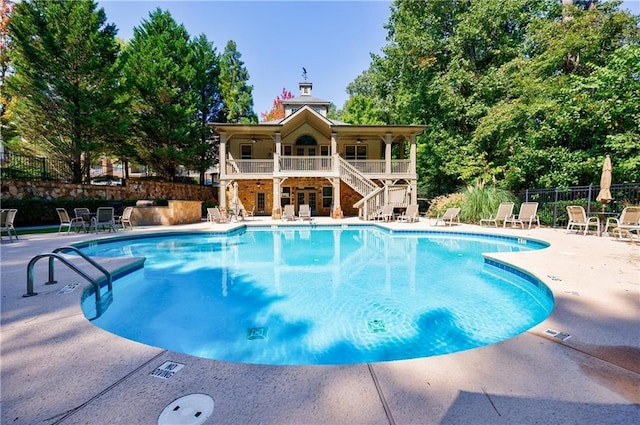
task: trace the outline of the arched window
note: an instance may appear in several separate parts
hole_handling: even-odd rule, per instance
[[[313,156],[317,155],[317,143],[315,138],[310,135],[306,134],[299,137],[296,141],[296,148],[295,148],[297,156]]]

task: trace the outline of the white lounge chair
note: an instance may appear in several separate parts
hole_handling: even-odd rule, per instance
[[[296,217],[295,216],[294,205],[292,204],[288,204],[284,206],[284,207],[282,215],[282,220],[287,221],[294,221]]]
[[[223,215],[218,207],[213,207],[211,208],[207,208],[208,214],[208,221],[218,223],[224,223],[228,222],[227,218],[223,216]]]
[[[480,220],[481,227],[484,223],[489,224],[493,223],[494,227],[498,227],[498,222],[503,223],[507,219],[513,214],[514,203],[508,202],[499,204],[498,210],[495,215],[492,215],[488,218],[484,218]]]
[[[418,222],[419,220],[419,208],[417,204],[412,204],[408,206],[407,206],[406,210],[399,216],[398,216],[397,220],[401,222]]]
[[[451,226],[455,223],[460,224],[459,216],[460,208],[456,207],[452,207],[447,209],[441,217],[437,217],[434,225],[438,225],[441,223],[446,226]]]
[[[83,222],[82,218],[75,217],[71,218],[65,208],[55,208],[58,215],[60,222],[58,233],[61,233],[62,229],[66,227],[68,235],[72,227],[77,232],[79,228],[83,227]]]
[[[610,227],[612,235],[618,234],[620,238],[624,235],[628,236],[632,236],[634,231],[635,232],[640,235],[640,206],[628,206],[630,207],[625,207],[621,213],[619,218],[612,217],[608,218],[604,231],[604,232],[608,234]]]
[[[504,221],[503,226],[504,228],[509,223],[513,226],[520,225],[524,230],[524,224],[528,222],[528,229],[531,229],[532,224],[536,222],[539,229],[540,226],[539,219],[537,214],[538,204],[537,202],[526,202],[521,204],[519,214],[514,216],[509,217]]]
[[[298,217],[301,220],[311,220],[312,218],[310,206],[307,204],[302,204],[299,206]]]
[[[570,231],[574,229],[580,230],[580,228],[584,228],[583,234],[586,235],[590,227],[595,227],[596,233],[600,233],[600,219],[596,216],[587,217],[585,210],[582,206],[567,206],[568,220],[567,231]]]
[[[0,241],[2,237],[2,232],[7,232],[10,241],[12,241],[12,231],[17,241],[18,237],[14,226],[14,222],[18,209],[5,209],[0,211]]]
[[[394,208],[393,204],[385,204],[381,210],[376,213],[376,215],[372,218],[375,220],[379,220],[387,222],[393,220],[393,216]]]

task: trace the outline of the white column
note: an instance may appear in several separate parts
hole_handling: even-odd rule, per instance
[[[385,174],[390,175],[392,171],[391,165],[392,151],[392,135],[389,133],[387,133],[384,138],[385,144]]]
[[[227,140],[226,135],[222,134],[220,135],[219,150],[219,166],[220,174],[219,193],[218,197],[219,203],[220,208],[226,208],[226,185],[227,181],[226,168],[226,142]]]
[[[416,135],[410,135],[410,171],[415,177],[412,178],[410,183],[412,187],[411,196],[411,204],[416,204],[417,202],[417,149]]]

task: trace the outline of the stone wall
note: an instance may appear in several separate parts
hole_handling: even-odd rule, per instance
[[[109,186],[36,181],[23,181],[3,180],[1,186],[1,200],[40,198],[47,200],[52,200],[68,198],[79,199],[96,199],[116,201],[126,199],[134,200],[143,199],[160,199],[189,200],[207,202],[214,202],[217,198],[217,187],[152,181],[144,180],[128,179],[126,186]]]
[[[202,202],[198,201],[180,201],[170,200],[167,207],[158,206],[146,207],[134,207],[131,217],[132,224],[135,226],[152,225],[171,225],[197,223],[202,221]]]

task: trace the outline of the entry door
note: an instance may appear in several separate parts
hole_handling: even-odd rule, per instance
[[[310,207],[313,216],[318,208],[316,208],[317,202],[317,195],[315,190],[297,190],[297,203],[296,207],[299,211],[299,206],[303,204],[308,204]]]

